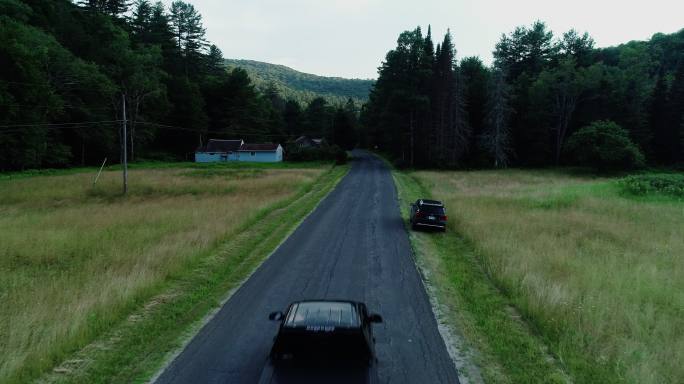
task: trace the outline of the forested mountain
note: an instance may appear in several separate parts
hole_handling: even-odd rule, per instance
[[[148,0],[83,0],[73,3],[67,0],[0,0],[0,170],[69,166],[101,163],[105,157],[112,163],[122,159],[121,145],[125,139],[128,144],[130,159],[189,159],[197,148],[211,138],[242,138],[250,142],[286,142],[304,133],[327,137],[329,142],[350,145],[356,128],[357,109],[352,101],[333,107],[325,99],[316,98],[306,105],[282,95],[274,83],[262,90],[257,89],[244,69],[227,70],[220,49],[206,41],[202,17],[190,3],[175,0],[168,8],[161,2],[152,3]]]
[[[684,30],[670,35],[656,34],[648,41],[634,41],[615,47],[597,49],[591,36],[571,30],[557,37],[540,21],[528,27],[519,27],[502,37],[494,49],[494,66],[486,67],[476,56],[458,60],[449,32],[435,48],[429,29],[425,37],[420,28],[402,33],[395,49],[389,52],[379,71],[379,77],[362,112],[364,142],[387,153],[402,165],[430,167],[542,166],[564,164],[588,165],[601,169],[623,169],[642,166],[646,163],[663,166],[673,166],[684,161]]]
[[[286,66],[250,60],[241,60],[225,59],[226,64],[229,68],[240,67],[247,71],[257,88],[261,90],[267,89],[270,83],[273,83],[285,98],[290,98],[307,104],[317,97],[322,97],[332,104],[343,105],[350,97],[359,105],[366,101],[374,80],[350,79],[319,76],[300,72]]]

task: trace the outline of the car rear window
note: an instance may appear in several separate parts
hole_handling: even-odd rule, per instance
[[[427,205],[421,205],[419,208],[420,211],[425,213],[432,214],[441,215],[445,215],[445,211],[444,207],[435,206]]]
[[[285,325],[292,327],[359,327],[359,316],[355,308],[351,303],[343,302],[301,302],[292,307],[287,316]]]

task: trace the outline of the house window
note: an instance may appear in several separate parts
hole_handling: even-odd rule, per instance
[[[251,156],[255,156],[255,152],[253,151],[251,152],[250,153]]]

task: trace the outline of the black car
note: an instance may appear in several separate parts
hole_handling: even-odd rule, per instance
[[[424,199],[420,199],[411,204],[410,219],[411,226],[414,230],[420,227],[427,228],[432,228],[445,231],[447,222],[447,217],[445,208],[443,203],[440,201]]]
[[[381,315],[369,314],[365,304],[353,301],[340,301],[314,300],[293,302],[285,312],[274,312],[269,315],[270,320],[279,321],[280,325],[271,350],[269,360],[259,383],[317,383],[322,382],[333,383],[375,383],[375,341],[371,325],[383,321]]]

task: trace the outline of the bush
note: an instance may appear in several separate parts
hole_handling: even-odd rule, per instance
[[[680,197],[684,197],[684,175],[678,174],[649,174],[645,175],[638,175],[626,177],[619,181],[623,190],[633,195],[642,196],[656,194]]]
[[[582,128],[573,134],[568,141],[566,148],[572,161],[576,164],[590,167],[600,170],[622,170],[643,167],[644,163],[644,156],[639,149],[630,139],[627,131],[614,122],[606,120],[593,122],[588,126]]]

